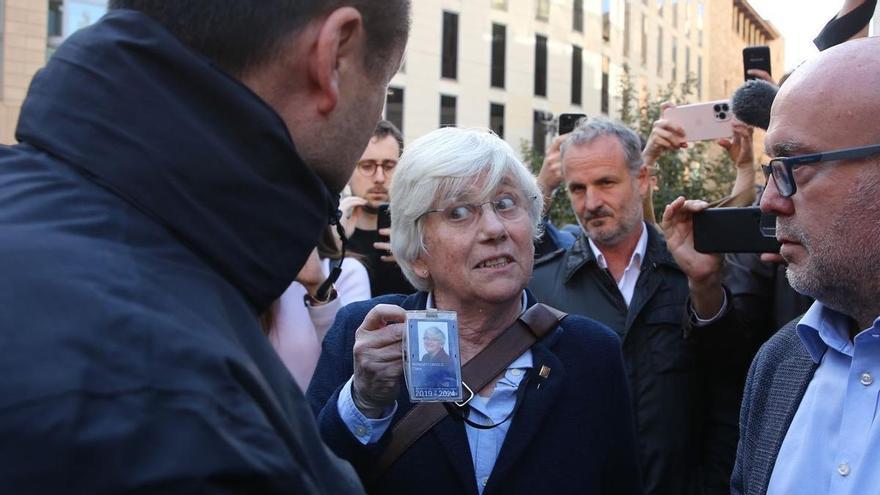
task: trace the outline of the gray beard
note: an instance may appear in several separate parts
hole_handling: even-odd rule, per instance
[[[806,262],[800,267],[787,266],[786,276],[792,288],[819,301],[826,306],[854,318],[861,324],[880,315],[880,198],[880,173],[874,173],[874,180],[859,181],[853,191],[848,192],[842,211],[857,218],[833,218],[819,236],[808,238],[801,229],[787,226],[781,230],[801,243],[808,255]]]

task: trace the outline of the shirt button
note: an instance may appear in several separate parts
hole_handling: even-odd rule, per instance
[[[860,383],[865,386],[870,386],[873,382],[873,378],[870,372],[863,372],[860,377]]]
[[[484,487],[487,485],[489,477],[483,477],[480,481],[483,487]]]
[[[837,468],[837,472],[842,476],[848,476],[849,473],[850,475],[850,466],[846,463],[841,463],[843,464],[839,464]]]
[[[514,369],[510,371],[513,376],[519,376],[522,374],[522,370],[520,369]]]
[[[355,426],[355,430],[356,436],[360,437],[365,436],[367,432],[365,427],[361,425]]]

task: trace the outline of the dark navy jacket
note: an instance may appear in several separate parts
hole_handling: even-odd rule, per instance
[[[547,380],[530,380],[521,406],[513,420],[483,494],[607,494],[624,495],[641,493],[634,442],[634,434],[619,339],[607,328],[589,319],[572,315],[532,348],[535,370],[547,365],[551,371]],[[334,451],[351,462],[362,476],[368,476],[381,450],[387,445],[390,428],[376,445],[363,446],[351,434],[340,418],[337,406],[339,390],[353,374],[352,351],[355,331],[371,308],[380,303],[395,304],[407,309],[425,309],[426,293],[418,293],[410,296],[392,295],[352,304],[342,309],[324,341],[322,355],[307,394],[318,419],[322,435]],[[373,493],[394,494],[477,494],[477,486],[464,423],[447,416],[420,439],[383,475],[368,490]],[[394,423],[412,408],[405,387],[401,387]],[[530,295],[529,305],[536,301]]]
[[[256,316],[295,278],[335,206],[328,190],[299,158],[281,118],[248,89],[189,50],[148,17],[132,12],[114,11],[97,24],[71,37],[33,79],[16,132],[21,144],[0,149],[0,465],[0,486],[5,493],[361,493],[354,471],[325,448],[303,396],[261,332]]]

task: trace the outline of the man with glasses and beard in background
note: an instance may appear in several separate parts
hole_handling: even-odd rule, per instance
[[[391,122],[383,120],[379,122],[369,143],[357,164],[356,169],[349,182],[351,196],[342,199],[340,206],[342,213],[341,221],[349,238],[348,249],[363,256],[369,272],[371,293],[373,297],[389,294],[409,294],[415,290],[406,279],[390,252],[389,230],[378,228],[380,206],[390,202],[389,191],[397,162],[403,150],[403,138],[401,133]]]

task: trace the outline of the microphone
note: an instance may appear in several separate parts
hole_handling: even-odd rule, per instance
[[[745,124],[767,130],[769,123],[772,104],[778,91],[778,87],[763,80],[756,79],[748,81],[737,89],[731,97],[731,107],[735,117]]]

